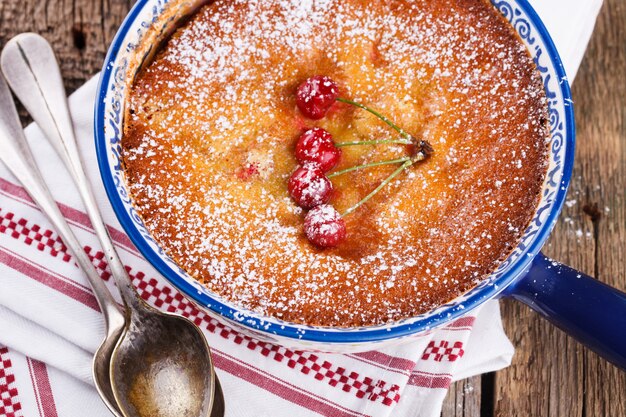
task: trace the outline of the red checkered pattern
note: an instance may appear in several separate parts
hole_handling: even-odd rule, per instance
[[[307,352],[290,350],[273,344],[257,340],[242,334],[212,318],[198,309],[178,292],[166,286],[159,287],[156,279],[144,279],[144,274],[140,272],[136,274],[130,274],[142,298],[153,305],[159,306],[166,306],[166,311],[179,313],[193,321],[196,325],[206,328],[210,333],[217,334],[226,339],[272,359],[304,374],[313,376],[316,380],[327,381],[329,385],[339,388],[346,392],[353,392],[359,398],[366,398],[372,401],[379,401],[386,405],[391,405],[400,399],[399,386],[380,380],[374,380],[368,377],[362,377],[356,372],[348,372],[344,368],[334,366],[330,362],[321,360],[317,355]]]
[[[374,380],[369,377],[360,378],[357,372],[348,372],[341,366],[334,370],[328,369],[323,376],[330,377],[329,385],[336,387],[340,387],[343,391],[348,392],[354,391],[357,398],[366,398],[372,401],[380,400],[385,405],[389,406],[400,400],[399,386],[394,384],[387,388],[387,383],[381,380]],[[325,361],[323,365],[330,364]]]
[[[36,245],[37,249],[43,252],[47,252],[56,257],[60,255],[64,261],[68,262],[71,257],[59,236],[51,230],[41,230],[40,226],[35,224],[28,227],[28,221],[24,218],[15,219],[14,213],[0,210],[0,233],[10,234],[14,239],[22,240],[28,245]]]
[[[21,406],[18,397],[18,392],[14,385],[15,378],[10,369],[12,365],[11,361],[8,356],[8,349],[5,347],[0,347],[0,416],[9,417],[22,417]]]
[[[97,251],[92,255],[94,251],[90,246],[85,246],[84,249],[92,263],[96,269],[100,276],[104,281],[108,281],[111,277],[111,273],[108,267],[108,263],[106,261],[105,254],[101,251]]]
[[[133,272],[131,267],[125,266],[141,297],[154,306],[183,315],[193,321],[196,325],[206,328],[210,333],[217,334],[226,339],[272,359],[319,381],[327,381],[329,385],[339,388],[346,392],[352,392],[359,398],[366,398],[372,401],[379,401],[387,406],[400,400],[399,386],[383,381],[361,376],[357,373],[333,365],[327,361],[323,361],[316,355],[308,352],[294,351],[246,336],[212,318],[198,309],[180,293],[167,286],[160,285],[155,278],[149,278],[141,271]],[[35,229],[38,236],[46,236],[50,241],[61,242],[57,235],[48,229],[42,234],[38,225],[27,227],[26,219],[21,219],[17,222],[13,222],[14,213],[6,213],[1,217],[4,227],[0,229],[0,233],[6,233],[31,245],[37,242],[38,246],[43,243],[41,238],[21,239],[21,236],[29,236]],[[108,280],[111,274],[103,253],[85,245],[84,249],[103,279]],[[61,258],[66,262],[71,262],[70,254]],[[55,257],[60,251],[53,252],[49,252]]]
[[[158,286],[158,281],[154,278],[146,279],[144,274],[140,272],[134,274],[129,271],[129,275],[133,278],[133,282],[144,300],[158,307],[165,306],[167,311],[179,313],[193,321],[196,325],[206,328],[210,333],[217,334],[226,339],[255,351],[280,363],[284,363],[290,368],[297,370],[306,375],[311,375],[317,380],[322,381],[327,380],[329,385],[340,388],[346,392],[354,392],[358,398],[366,398],[372,401],[380,401],[387,406],[400,400],[399,386],[389,384],[381,380],[373,380],[368,377],[361,377],[357,372],[348,372],[343,368],[333,366],[329,361],[322,361],[316,354],[300,351],[294,351],[269,343],[257,340],[242,334],[210,317],[205,313],[199,310],[179,293],[166,286]]]
[[[425,350],[422,356],[421,360],[429,360],[432,356],[432,360],[440,362],[445,358],[450,362],[455,361],[463,356],[464,352],[463,347],[463,343],[459,341],[453,343],[445,340],[435,341],[431,340]]]

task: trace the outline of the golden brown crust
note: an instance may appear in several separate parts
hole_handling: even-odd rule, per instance
[[[181,266],[215,292],[244,307],[290,321],[315,325],[345,326],[378,324],[420,314],[463,293],[494,269],[517,242],[533,214],[545,173],[547,127],[545,94],[534,64],[512,29],[491,6],[481,0],[368,2],[353,0],[318,2],[313,10],[307,1],[217,1],[203,8],[187,25],[177,32],[154,62],[138,78],[132,92],[122,145],[127,177],[137,208],[153,236]],[[385,113],[406,130],[431,142],[436,151],[428,161],[414,166],[363,207],[347,217],[348,239],[336,249],[322,251],[311,246],[302,233],[303,213],[288,197],[286,181],[295,167],[294,144],[303,127],[320,126],[331,132],[336,141],[392,138],[394,132],[367,113],[342,104],[335,105],[327,117],[316,122],[302,118],[295,105],[295,87],[307,77],[319,74],[329,75],[339,83],[342,96],[357,99]],[[387,165],[333,178],[336,191],[331,202],[341,213],[373,189],[395,168]],[[380,145],[344,148],[340,168],[368,162],[394,158],[406,152],[401,146]]]

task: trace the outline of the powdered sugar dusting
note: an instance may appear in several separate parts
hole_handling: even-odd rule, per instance
[[[295,322],[339,326],[378,324],[418,314],[452,298],[481,280],[514,246],[531,218],[545,172],[547,125],[545,98],[540,79],[525,48],[491,6],[480,0],[399,1],[393,2],[262,0],[218,0],[203,8],[170,42],[149,68],[140,75],[131,95],[122,152],[133,199],[146,225],[166,251],[190,273],[214,291],[244,307]],[[319,126],[332,133],[336,141],[396,138],[394,132],[366,112],[336,103],[325,118],[316,122],[303,118],[295,105],[295,89],[307,76],[326,74],[338,82],[341,96],[361,101],[387,115],[411,134],[429,141],[436,151],[427,161],[412,166],[356,212],[345,217],[348,237],[338,248],[321,250],[310,244],[303,233],[304,212],[288,197],[287,182],[296,165],[293,146],[305,128]],[[335,193],[330,203],[342,213],[366,195],[397,167],[383,166],[333,177]],[[339,168],[399,157],[407,152],[403,145],[345,147]]]

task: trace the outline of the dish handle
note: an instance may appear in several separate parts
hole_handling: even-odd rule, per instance
[[[524,303],[583,344],[620,368],[626,370],[626,294],[587,275],[552,260],[540,253],[535,257],[527,274],[509,286],[503,294]]]

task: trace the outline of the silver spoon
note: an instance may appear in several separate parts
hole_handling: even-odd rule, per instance
[[[75,181],[97,235],[101,243],[126,307],[126,330],[111,353],[109,374],[112,391],[120,411],[127,417],[193,417],[208,416],[217,417],[224,414],[212,414],[214,399],[218,390],[209,348],[200,330],[190,321],[177,315],[163,313],[146,304],[137,294],[125,269],[115,250],[94,198],[80,160],[59,68],[52,49],[45,39],[38,35],[28,33],[17,36],[7,43],[0,58],[0,66],[10,86],[58,152]],[[216,403],[224,401],[221,397]]]
[[[125,328],[125,318],[118,305],[111,295],[78,241],[69,227],[44,182],[28,146],[19,119],[10,91],[3,77],[0,74],[0,158],[14,175],[23,185],[29,194],[50,220],[84,272],[92,288],[105,320],[105,337],[95,354],[92,366],[92,372],[96,388],[106,405],[116,416],[121,417],[116,401],[111,388],[109,373],[111,354]]]

